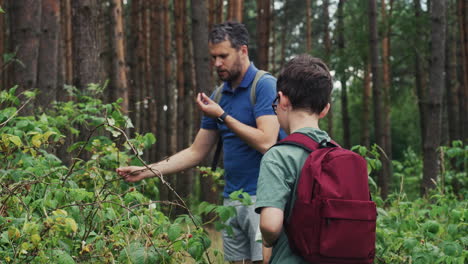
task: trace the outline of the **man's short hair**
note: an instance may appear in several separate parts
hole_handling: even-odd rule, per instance
[[[242,45],[248,45],[249,39],[249,34],[244,24],[234,21],[228,21],[223,23],[215,25],[211,31],[209,35],[209,42],[213,44],[217,44],[224,41],[229,40],[233,49],[239,50]]]
[[[293,109],[306,109],[318,114],[322,112],[322,111],[330,101],[332,86],[332,78],[326,64],[321,60],[306,54],[302,54],[292,59],[284,66],[277,79],[277,91],[280,91],[290,99]]]

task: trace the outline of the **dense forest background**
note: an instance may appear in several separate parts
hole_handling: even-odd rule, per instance
[[[157,177],[135,184],[127,184],[116,175],[115,168],[130,164],[148,164],[169,156],[190,145],[199,127],[201,115],[194,102],[196,92],[210,93],[219,82],[210,64],[207,35],[214,24],[229,20],[245,22],[251,36],[248,55],[256,66],[277,75],[284,63],[297,54],[308,53],[325,60],[332,70],[334,85],[331,113],[320,124],[338,143],[365,156],[369,165],[371,191],[378,207],[376,263],[465,263],[468,256],[467,217],[467,184],[468,148],[466,144],[468,132],[468,4],[466,0],[379,0],[357,1],[334,0],[7,0],[0,0],[0,133],[0,260],[10,263],[222,263],[222,253],[205,231],[204,226],[226,227],[221,223],[233,214],[232,208],[219,205],[220,191],[223,187],[222,171],[209,171],[210,157],[200,167],[169,176]]]
[[[54,101],[74,100],[63,90],[68,84],[83,91],[91,82],[105,87],[102,97],[103,102],[112,102],[122,97],[121,110],[130,116],[135,126],[130,131],[142,134],[150,132],[156,136],[156,145],[143,153],[145,161],[157,161],[174,153],[190,144],[199,125],[200,113],[194,106],[194,98],[197,91],[211,92],[217,81],[212,71],[207,46],[207,34],[213,24],[228,20],[237,20],[245,23],[251,33],[250,56],[257,67],[277,74],[284,62],[299,53],[308,53],[326,60],[333,72],[335,82],[331,114],[320,126],[345,147],[378,145],[382,168],[375,178],[384,198],[393,188],[391,160],[403,160],[406,152],[413,151],[424,158],[424,168],[421,183],[421,194],[433,187],[440,170],[438,147],[456,140],[466,143],[467,137],[468,46],[467,3],[463,0],[431,1],[407,0],[355,1],[281,1],[267,0],[247,1],[199,0],[185,1],[153,0],[149,1],[95,0],[78,1],[62,0],[1,0],[0,4],[5,11],[0,17],[0,47],[2,71],[0,75],[1,90],[18,85],[19,91],[38,89],[37,98],[26,105],[24,113],[46,111]],[[169,179],[185,198],[193,192],[194,180],[193,171],[187,171]],[[209,193],[213,181],[202,177],[203,185],[209,188],[201,194]],[[61,159],[69,163],[73,155],[62,150]],[[162,197],[169,195],[166,190],[161,190]],[[87,132],[83,126],[81,135],[85,136]]]

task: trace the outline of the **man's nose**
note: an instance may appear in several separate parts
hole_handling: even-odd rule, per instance
[[[215,67],[219,67],[222,66],[222,59],[220,58],[215,58],[215,62],[214,63]]]

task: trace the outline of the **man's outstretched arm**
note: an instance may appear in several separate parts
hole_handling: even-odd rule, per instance
[[[164,175],[175,173],[195,166],[201,162],[206,156],[215,144],[219,135],[216,130],[200,129],[194,141],[191,146],[175,154],[170,157],[156,163],[148,165],[157,172],[159,172]],[[147,169],[143,166],[129,166],[127,167],[121,167],[116,170],[119,175],[124,178],[125,181],[132,182],[136,182],[143,179],[156,176],[153,172]]]

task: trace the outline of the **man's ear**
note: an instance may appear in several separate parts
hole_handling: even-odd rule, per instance
[[[327,103],[327,104],[320,114],[319,113],[319,118],[322,118],[326,116],[329,111],[331,106],[330,103]]]

